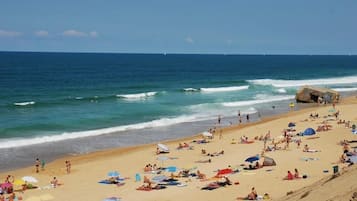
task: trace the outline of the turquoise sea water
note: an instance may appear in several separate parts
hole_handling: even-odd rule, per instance
[[[298,86],[306,84],[320,85],[345,90],[357,90],[357,56],[261,56],[187,55],[101,54],[47,53],[11,53],[1,52],[0,60],[0,145],[5,146],[4,142],[11,146],[16,144],[9,144],[9,140],[18,139],[25,139],[44,136],[58,136],[52,140],[62,140],[58,135],[68,133],[73,136],[100,135],[106,132],[121,131],[203,120],[217,117],[217,115],[235,115],[239,109],[243,112],[254,112],[256,105],[270,103],[274,101],[292,99]],[[93,133],[78,132],[89,130]],[[106,127],[108,131],[98,130]],[[41,143],[33,141],[27,143]]]
[[[160,135],[171,132],[170,127],[175,128],[186,123],[193,128],[201,122],[217,119],[217,115],[222,115],[224,124],[234,123],[234,119],[228,118],[236,116],[237,112],[254,114],[263,108],[269,108],[284,101],[292,101],[298,87],[306,84],[330,87],[339,91],[353,92],[357,91],[357,56],[296,56],[230,55],[124,54],[68,53],[38,53],[0,52],[0,150],[24,147],[31,145],[46,146],[45,144],[70,140],[80,143],[80,139],[87,140],[90,136],[99,141],[114,135],[135,135],[145,138],[150,129],[162,130],[155,136],[149,137],[160,141]],[[87,147],[83,148],[77,144],[69,152],[92,150]],[[120,138],[118,143],[127,144],[128,139]],[[201,125],[196,131],[210,127]],[[109,143],[115,138],[111,138],[104,142]],[[7,157],[4,151],[2,157]]]

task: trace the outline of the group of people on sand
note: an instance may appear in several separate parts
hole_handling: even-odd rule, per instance
[[[294,174],[289,171],[287,172],[287,176],[283,178],[285,179],[283,180],[291,180],[301,178],[299,173],[297,169],[295,167],[294,172]]]
[[[155,171],[158,169],[156,164],[152,165],[150,163],[148,164],[144,167],[144,172],[148,172]]]
[[[348,142],[345,139],[341,144],[343,147],[343,152],[340,158],[340,162],[343,163],[348,163],[348,165],[350,165],[355,164],[351,161],[350,157],[356,155],[357,155],[356,149],[352,151],[351,150],[351,149]]]
[[[270,199],[270,195],[267,193],[266,192],[263,196],[259,196],[254,186],[253,188],[252,186],[251,191],[247,196],[243,197],[237,197],[237,200],[257,200],[259,199],[268,200]]]

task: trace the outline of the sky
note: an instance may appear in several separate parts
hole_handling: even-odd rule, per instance
[[[17,0],[0,0],[0,51],[34,51],[69,52],[107,52],[130,53],[186,53],[209,54],[357,54],[357,0],[272,0],[268,1],[258,0],[224,0],[220,1],[206,0],[112,0],[60,0],[56,1],[42,0],[21,1]]]

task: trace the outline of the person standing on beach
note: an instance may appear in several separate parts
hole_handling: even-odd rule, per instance
[[[71,164],[69,160],[67,160],[65,161],[66,167],[66,171],[68,175],[71,171]]]
[[[247,123],[248,121],[249,123],[249,118],[250,118],[248,113],[246,116]]]
[[[221,121],[221,115],[219,115],[218,118],[218,125],[220,125]]]
[[[39,173],[39,167],[41,163],[38,157],[37,159],[36,157],[35,166],[36,173]]]
[[[239,109],[238,111],[238,119],[239,125],[241,122],[241,114]]]

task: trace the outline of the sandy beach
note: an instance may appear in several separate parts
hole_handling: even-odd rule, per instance
[[[41,188],[27,190],[23,192],[14,192],[25,200],[45,200],[62,201],[83,200],[100,201],[110,197],[118,197],[122,200],[138,201],[143,200],[153,201],[198,200],[212,201],[221,200],[234,200],[238,197],[245,197],[254,186],[258,195],[263,196],[266,192],[273,201],[283,197],[290,191],[294,192],[301,188],[309,186],[333,174],[333,166],[338,165],[341,172],[348,164],[339,163],[339,159],[343,152],[343,147],[338,143],[343,140],[356,141],[357,137],[345,124],[340,124],[332,115],[332,105],[322,105],[314,107],[265,118],[261,121],[242,125],[235,125],[222,129],[222,135],[217,131],[213,139],[207,139],[209,143],[196,143],[203,138],[199,134],[192,137],[165,142],[157,142],[167,145],[171,153],[156,155],[156,144],[149,144],[133,147],[108,150],[77,156],[62,158],[48,164],[39,173],[35,173],[35,165],[26,168],[0,173],[1,183],[7,175],[13,175],[15,180],[25,176],[34,176],[39,182],[33,184]],[[166,185],[165,189],[145,191],[136,189],[143,185],[144,176],[152,180],[155,176],[162,175],[170,176],[170,172],[163,170],[158,175],[157,171],[151,172],[144,172],[144,167],[148,164],[164,167],[175,166],[178,170],[172,174],[177,175],[180,170],[187,169],[196,174],[198,170],[205,175],[207,179],[199,179],[195,177],[180,177],[176,178],[181,185]],[[253,138],[266,135],[269,131],[272,139],[267,141],[266,146],[273,147],[272,143],[283,139],[284,129],[288,129],[288,122],[295,122],[295,131],[291,131],[291,142],[287,148],[285,143],[279,143],[275,146],[279,150],[267,151],[263,155],[273,158],[277,166],[266,166],[253,170],[244,170],[249,164],[245,159],[262,153],[265,141]],[[357,98],[353,96],[346,98],[336,105],[335,111],[339,111],[339,119],[351,122],[350,126],[357,121]],[[226,175],[233,184],[211,190],[200,190],[211,182],[221,181],[225,178],[216,178],[217,170],[227,169],[235,172]],[[352,177],[343,177],[343,185],[334,186],[334,194],[352,193],[356,191],[355,178]],[[324,123],[331,126],[328,131],[322,131],[312,136],[297,136],[296,134],[310,127],[316,129]],[[109,178],[108,172],[115,171],[120,173],[122,185],[97,183],[100,181]],[[306,178],[287,180],[282,179],[287,175],[287,171],[294,171],[295,167],[299,170],[300,176],[306,175]],[[331,193],[326,193],[329,189],[318,191],[322,201],[330,198]],[[57,177],[60,185],[54,188],[49,185],[53,177]],[[66,159],[71,162],[71,172],[67,174],[65,163]],[[305,144],[318,152],[303,152]],[[241,136],[246,136],[253,143],[241,143]],[[188,143],[190,148],[177,149],[179,144]],[[316,200],[316,196],[310,198],[307,194],[304,200]],[[310,114],[319,114],[319,118],[310,118]],[[356,147],[357,143],[350,143],[351,150]],[[136,182],[136,175],[140,175],[141,180]],[[260,156],[259,163],[263,163],[264,158]],[[349,191],[343,188],[351,184]],[[300,148],[295,142],[301,140]],[[206,150],[206,154],[202,154],[202,149]],[[15,190],[21,188],[15,186]],[[219,154],[223,149],[224,153]]]

